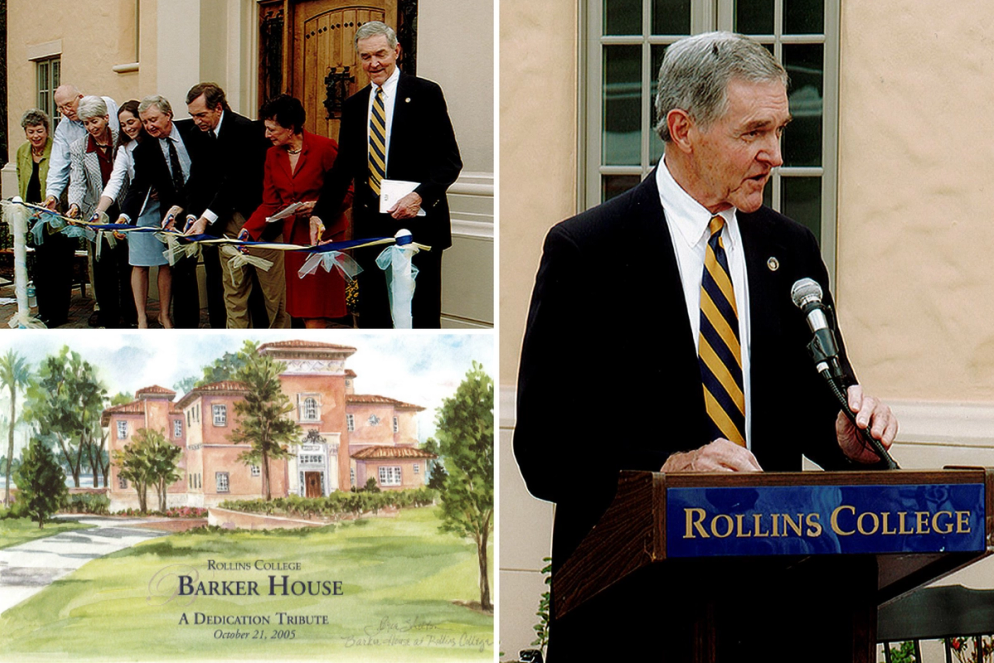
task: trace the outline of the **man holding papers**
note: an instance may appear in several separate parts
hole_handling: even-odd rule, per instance
[[[355,238],[388,237],[405,227],[412,232],[414,241],[431,247],[431,251],[420,251],[413,259],[419,271],[412,305],[413,325],[417,328],[436,328],[440,327],[441,253],[451,245],[450,220],[445,190],[457,179],[462,163],[442,92],[436,83],[405,74],[396,67],[400,51],[394,31],[381,22],[368,22],[356,31],[355,47],[371,83],[344,103],[339,139],[339,155],[326,180],[311,220],[311,235],[314,240],[325,226],[323,219],[335,220],[350,184],[354,183],[353,217]],[[359,276],[359,325],[365,328],[392,327],[385,275],[375,264],[378,247],[356,251],[356,258],[365,271]],[[383,191],[390,197],[402,193],[395,203],[384,209],[380,204]]]

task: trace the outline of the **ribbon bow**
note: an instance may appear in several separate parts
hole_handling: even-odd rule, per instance
[[[337,269],[346,281],[351,283],[363,270],[354,259],[347,255],[338,251],[333,251],[325,253],[312,253],[298,270],[298,276],[301,280],[306,276],[315,272],[321,267],[327,272]]]

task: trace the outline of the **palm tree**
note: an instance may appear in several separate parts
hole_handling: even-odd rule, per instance
[[[25,359],[10,348],[7,353],[0,357],[0,383],[9,390],[11,399],[10,424],[8,428],[8,444],[4,504],[10,506],[10,493],[11,467],[14,449],[14,422],[16,422],[16,395],[19,388],[24,388],[29,384],[30,378],[29,366]]]

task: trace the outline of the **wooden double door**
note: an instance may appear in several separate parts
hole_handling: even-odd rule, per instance
[[[260,4],[260,104],[267,98],[285,92],[300,99],[306,111],[305,130],[337,139],[340,120],[341,102],[368,84],[368,78],[362,68],[354,47],[354,35],[360,26],[369,21],[382,21],[397,31],[402,50],[400,64],[404,71],[414,74],[416,51],[415,31],[417,8],[416,0],[367,0],[359,3],[354,0],[275,0]]]

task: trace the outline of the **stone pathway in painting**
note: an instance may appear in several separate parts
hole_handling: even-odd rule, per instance
[[[95,516],[72,517],[84,524],[95,525],[91,529],[71,531],[0,550],[0,614],[40,591],[56,580],[65,576],[79,568],[89,561],[126,548],[148,539],[167,535],[171,532],[135,527],[153,522],[147,519],[126,519]]]

